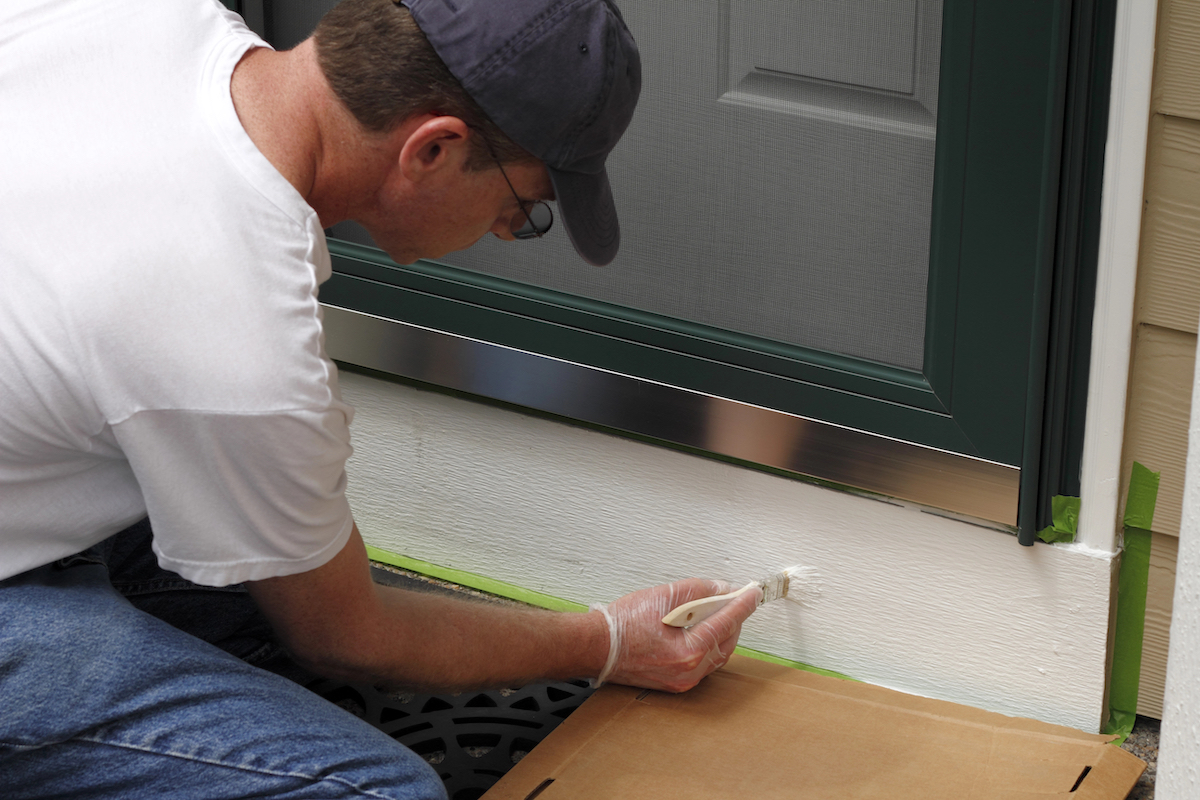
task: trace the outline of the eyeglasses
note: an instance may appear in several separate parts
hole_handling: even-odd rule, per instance
[[[548,204],[543,201],[522,200],[516,192],[490,142],[480,129],[474,126],[468,126],[477,132],[487,148],[521,209],[524,221],[519,217],[514,217],[510,231],[514,238],[521,240],[540,238],[549,231],[553,223],[553,214]]]

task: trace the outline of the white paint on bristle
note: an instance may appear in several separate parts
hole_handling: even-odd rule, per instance
[[[788,589],[785,598],[801,606],[806,606],[819,598],[823,590],[823,583],[818,572],[815,567],[800,565],[787,568],[784,572],[788,577]]]

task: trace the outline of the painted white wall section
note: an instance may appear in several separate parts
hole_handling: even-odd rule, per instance
[[[1192,800],[1200,796],[1200,680],[1196,680],[1200,673],[1200,394],[1194,381],[1192,407],[1189,430],[1188,452],[1167,670],[1163,707],[1163,722],[1157,768],[1156,797],[1160,800]]]
[[[1133,329],[1134,298],[1139,247],[1158,0],[1118,0],[1109,124],[1105,161],[1098,270],[1081,486],[1081,502],[1078,542],[1102,551],[1115,550],[1127,387]]]
[[[741,644],[896,689],[1095,731],[1101,722],[1112,558],[1080,546],[1019,546],[1013,535],[614,436],[343,372],[344,397],[357,408],[349,494],[366,541],[386,550],[581,602],[606,601],[637,588],[688,576],[716,577],[742,583],[797,563],[817,568],[822,593],[803,607],[784,600],[761,608],[744,628]]]

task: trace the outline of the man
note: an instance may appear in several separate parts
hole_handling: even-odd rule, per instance
[[[316,288],[331,269],[322,229],[347,218],[360,221],[391,256],[404,263],[467,247],[489,231],[504,239],[545,233],[551,219],[537,203],[556,199],[564,227],[584,259],[603,265],[615,255],[619,235],[603,162],[629,121],[641,82],[636,50],[615,6],[601,0],[350,0],[323,19],[314,37],[289,52],[273,52],[214,0],[9,0],[0,12],[0,277],[0,698],[0,768],[6,797],[438,797],[443,793],[436,773],[394,741],[269,670],[300,679],[309,673],[447,690],[583,676],[675,691],[685,690],[726,661],[758,597],[752,592],[692,629],[667,628],[659,620],[681,602],[725,590],[721,583],[693,580],[640,591],[585,614],[516,611],[374,586],[344,493],[351,410],[338,397],[335,368],[324,355]]]

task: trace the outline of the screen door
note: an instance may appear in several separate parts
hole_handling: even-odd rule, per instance
[[[489,236],[472,249],[443,258],[444,263],[674,318],[920,371],[923,364],[942,0],[623,0],[619,4],[644,59],[643,95],[630,128],[608,162],[622,228],[622,251],[608,268],[592,268],[576,257],[562,228],[539,241],[506,243]],[[305,37],[329,2],[277,2],[276,43],[286,47]],[[364,244],[371,241],[358,226],[341,225],[334,235]]]

